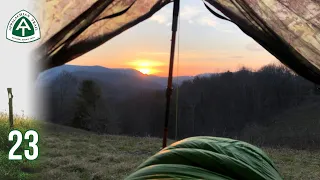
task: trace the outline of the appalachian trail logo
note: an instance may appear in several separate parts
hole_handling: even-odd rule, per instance
[[[6,35],[7,39],[15,42],[22,43],[27,43],[35,41],[40,39],[41,37],[40,32],[40,28],[38,23],[34,16],[30,13],[24,10],[22,10],[15,14],[10,20],[7,27]]]

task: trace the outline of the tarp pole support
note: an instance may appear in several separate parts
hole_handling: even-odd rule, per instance
[[[173,3],[174,3],[173,12],[172,31],[171,46],[170,57],[169,72],[167,84],[166,95],[166,102],[165,119],[164,128],[163,141],[162,148],[165,148],[167,145],[168,130],[168,126],[170,110],[170,105],[173,88],[172,87],[173,72],[174,60],[175,51],[176,37],[177,28],[178,24],[178,20],[180,4],[180,0],[174,0]]]

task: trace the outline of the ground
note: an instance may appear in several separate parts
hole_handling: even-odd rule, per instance
[[[0,113],[0,179],[10,180],[23,179],[31,179],[36,171],[39,165],[36,161],[30,162],[24,161],[26,160],[20,161],[8,161],[8,153],[14,143],[12,142],[8,142],[8,135],[11,129],[9,127],[8,119],[7,115]],[[36,121],[29,120],[22,117],[16,117],[14,122],[15,128],[19,130],[23,133],[30,129],[34,129],[35,130],[42,134],[39,125]],[[21,146],[17,150],[14,154],[23,154],[23,150],[27,148],[27,142],[22,142]]]
[[[73,180],[84,179],[116,179],[114,180],[122,179],[131,173],[141,163],[160,150],[161,144],[161,139],[148,137],[144,138],[122,136],[100,135],[72,128],[49,124],[41,125],[45,133],[41,133],[39,141],[40,151],[39,163],[17,162],[8,162],[7,157],[7,153],[2,149],[0,149],[0,164],[7,164],[0,167],[0,173],[11,171],[7,174],[6,179],[38,179],[56,180],[63,179]],[[301,151],[289,149],[275,148],[262,148],[271,158],[277,166],[285,179],[303,179],[314,180],[320,178],[320,151]],[[19,126],[26,127],[22,122]],[[4,125],[4,121],[0,122]]]

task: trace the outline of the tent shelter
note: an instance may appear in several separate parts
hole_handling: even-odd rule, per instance
[[[41,8],[39,15],[42,37],[40,45],[35,51],[35,55],[36,63],[40,71],[62,65],[84,54],[106,42],[117,35],[152,16],[156,12],[169,3],[173,2],[172,0],[85,0],[80,3],[76,0],[69,1],[65,0],[52,0],[50,1],[41,1],[39,4]],[[211,13],[218,17],[235,24],[246,34],[251,37],[282,62],[298,74],[315,83],[320,85],[320,2],[313,0],[205,0],[204,4]],[[179,11],[179,0],[174,0],[174,10],[173,16],[171,52],[168,82],[164,142],[166,138],[168,119],[172,81],[172,69],[174,56],[175,34],[177,27],[177,22]],[[162,146],[165,147],[166,141]],[[215,9],[211,8],[211,4]]]
[[[178,17],[179,7],[179,0],[83,0],[79,4],[80,0],[44,0],[40,2],[41,11],[39,17],[42,37],[40,45],[35,51],[35,55],[36,63],[40,71],[52,68],[66,63],[80,56],[101,45],[122,32],[149,18],[163,7],[169,3],[174,2],[172,46],[171,51],[170,68],[169,73],[167,97],[167,114],[169,110],[172,75],[172,68],[174,53],[176,22]],[[298,74],[315,83],[320,84],[320,0],[203,0],[206,7],[213,15],[235,24],[246,34],[251,37],[279,60]]]
[[[46,1],[42,0],[39,4],[41,8],[38,19],[40,24],[42,37],[40,46],[36,51],[36,59],[41,71],[64,64],[84,54],[106,42],[124,31],[149,18],[167,4],[172,2],[172,0],[83,0],[80,4],[78,0],[54,0]],[[205,0],[204,2],[210,11],[215,15],[236,24],[244,33],[251,37],[282,62],[300,75],[318,84],[320,83],[320,2],[317,0]],[[216,9],[224,14],[223,16],[216,12]],[[217,9],[208,7],[211,5]]]

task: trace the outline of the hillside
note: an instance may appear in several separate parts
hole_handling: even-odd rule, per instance
[[[230,137],[239,137],[245,127],[254,124],[264,127],[275,122],[274,118],[291,109],[302,107],[311,96],[319,96],[314,84],[300,77],[295,75],[283,66],[267,65],[257,71],[253,71],[244,67],[235,72],[226,72],[209,76],[199,76],[190,81],[184,81],[179,87],[173,89],[172,102],[169,126],[173,129],[178,129],[178,131],[169,133],[169,138],[181,138],[199,135],[206,135]],[[143,75],[135,70],[125,69],[109,69],[97,66],[70,66],[61,66],[62,70],[48,88],[40,90],[46,93],[41,100],[48,112],[36,118],[59,124],[107,134],[123,134],[131,136],[146,136],[161,137],[162,131],[156,127],[161,126],[165,109],[165,89],[160,86],[152,85],[155,81],[149,81],[151,76]],[[87,78],[91,79],[90,86],[85,82]],[[175,123],[174,119],[178,119],[179,123]],[[64,69],[71,71],[66,73]],[[282,120],[278,118],[277,122]],[[40,110],[36,112],[44,112]]]
[[[141,89],[161,89],[165,87],[167,83],[167,77],[158,77],[160,76],[142,74],[142,73],[134,69],[130,69],[108,68],[100,66],[84,66],[68,65],[64,65],[46,71],[41,73],[38,78],[37,82],[39,86],[48,86],[63,72],[68,72],[72,74],[72,75],[80,80],[83,79],[92,79],[100,82],[106,84],[110,84],[114,86],[119,87],[126,85],[129,87],[138,87]],[[180,76],[173,78],[173,82],[176,83],[181,84],[183,81],[193,79],[193,76]],[[207,74],[199,75],[200,76],[208,76]]]
[[[296,107],[291,108],[276,116],[271,118],[271,123],[263,127],[256,125],[252,125],[245,128],[242,133],[243,135],[242,139],[249,141],[253,143],[262,145],[266,146],[279,146],[284,147],[284,146],[297,149],[319,149],[320,145],[320,97],[312,96],[307,101],[300,105]]]

